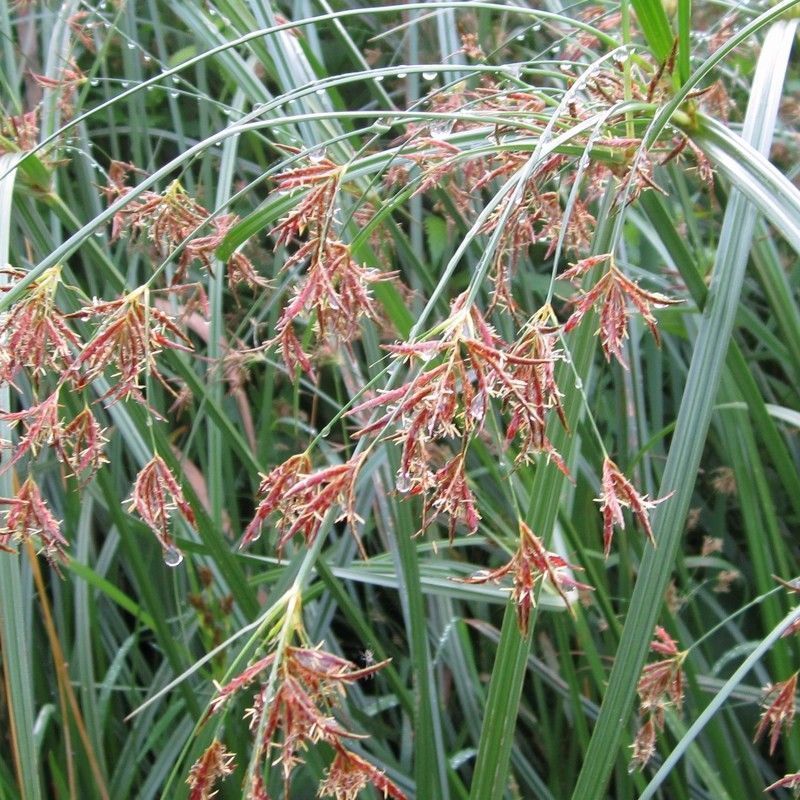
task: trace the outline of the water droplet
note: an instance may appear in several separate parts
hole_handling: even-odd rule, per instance
[[[322,147],[318,147],[311,150],[308,154],[308,159],[313,163],[318,163],[322,161],[325,157],[325,149]]]
[[[375,76],[374,80],[377,82],[383,82],[384,80],[384,76],[382,75],[377,75],[379,76]]]
[[[431,136],[436,139],[441,139],[447,136],[452,131],[452,123],[447,120],[439,120],[430,125],[430,130]]]
[[[153,60],[152,56],[145,54],[143,57],[143,61],[148,64],[152,62]]]
[[[179,84],[181,79],[177,75],[173,75],[171,79],[174,84]]]
[[[434,72],[427,71],[422,73],[422,76],[424,80],[428,81],[432,81],[436,79],[437,78],[437,74],[438,73]]]
[[[173,568],[181,564],[183,560],[183,555],[176,547],[168,547],[164,554],[164,562],[166,566]]]
[[[121,84],[121,88],[126,89],[129,87],[129,82],[125,81],[122,81]]]
[[[561,71],[566,73],[571,71],[571,65],[567,63],[562,63],[559,68]]]
[[[225,116],[230,117],[232,113],[232,109],[228,108],[223,108],[221,113]]]
[[[317,89],[315,93],[318,95],[324,95],[326,94],[326,90],[321,88],[319,89]]]
[[[133,50],[136,46],[137,45],[133,42],[127,42],[127,45],[126,43],[127,48]]]
[[[532,26],[532,31],[537,32],[541,31],[542,27],[540,23],[537,23]]]
[[[514,64],[508,66],[508,71],[511,77],[515,79],[520,79],[522,72],[522,64],[518,63]]]
[[[178,98],[179,96],[179,92],[175,91],[171,91],[170,93],[170,97],[174,99]]]
[[[95,78],[90,80],[90,84],[92,87],[96,87],[100,85],[100,80]]]
[[[470,404],[470,415],[476,420],[480,420],[484,418],[486,410],[486,397],[484,392],[480,392],[475,395]]]
[[[551,47],[551,52],[553,55],[557,55],[560,51],[560,47],[558,45]]]
[[[102,238],[104,236],[104,232],[100,230],[99,230],[94,233],[94,236],[98,238]]]
[[[398,471],[396,478],[396,488],[399,492],[404,493],[408,492],[410,490],[411,486],[408,474]]]
[[[217,12],[215,8],[211,7],[207,9],[209,16],[216,16],[218,12]]]
[[[397,74],[397,78],[403,80],[401,79],[405,79],[407,77],[407,73],[405,72],[401,72]]]
[[[520,34],[515,37],[517,41],[524,41],[525,37],[525,35],[524,34]]]

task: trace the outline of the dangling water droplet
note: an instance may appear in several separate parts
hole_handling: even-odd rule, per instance
[[[133,50],[136,46],[137,45],[133,42],[127,42],[126,46],[127,46],[128,49]]]
[[[92,87],[96,87],[100,85],[100,80],[95,78],[90,80],[90,84]]]
[[[164,554],[164,562],[166,566],[173,568],[181,564],[183,560],[183,555],[176,547],[168,547]]]
[[[317,89],[315,93],[320,96],[324,95],[326,94],[326,90],[321,88],[319,89]]]
[[[179,96],[179,92],[175,91],[171,91],[170,93],[170,97],[174,99],[178,98]]]
[[[561,71],[566,73],[571,71],[571,65],[567,63],[562,63],[559,68]]]
[[[422,76],[424,80],[428,81],[432,81],[436,79],[437,78],[437,74],[438,73],[434,72],[427,71],[422,73]]]
[[[322,161],[325,157],[325,149],[322,147],[318,147],[311,150],[308,154],[308,159],[313,163],[318,163]]]
[[[515,37],[517,41],[521,41],[520,42],[525,40],[525,36],[524,34],[520,34]]]
[[[432,137],[436,139],[442,139],[452,132],[452,122],[445,120],[439,120],[430,125],[430,132]]]
[[[486,408],[486,398],[484,392],[480,392],[475,395],[470,404],[470,415],[476,420],[481,420],[485,416]]]
[[[143,59],[144,62],[148,64],[152,62],[153,61],[153,57],[148,54],[144,54]]]
[[[125,81],[122,81],[121,84],[121,88],[126,89],[129,87],[129,82]]]
[[[532,31],[537,32],[541,31],[542,27],[540,23],[537,23],[532,26]]]
[[[102,238],[104,236],[104,232],[101,230],[99,230],[94,233],[94,236],[98,238]]]
[[[397,78],[403,80],[401,79],[405,79],[407,77],[407,73],[405,72],[401,72],[397,74]]]
[[[228,108],[222,108],[221,113],[225,116],[230,117],[232,113],[232,109]]]
[[[399,492],[404,493],[408,492],[410,490],[411,486],[408,474],[403,472],[398,471],[396,478],[396,488]]]
[[[553,55],[557,55],[560,51],[560,46],[556,45],[551,48],[551,52]]]
[[[175,84],[179,84],[181,80],[180,76],[174,75],[171,78],[172,82]]]
[[[383,82],[384,80],[384,76],[382,75],[377,75],[379,76],[375,76],[374,80],[377,82]]]

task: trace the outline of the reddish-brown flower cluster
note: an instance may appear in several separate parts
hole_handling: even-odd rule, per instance
[[[227,752],[223,744],[215,739],[203,753],[192,767],[186,782],[190,787],[189,800],[209,800],[216,794],[215,789],[217,783],[233,772],[234,766],[233,762],[234,754]]]
[[[356,527],[361,521],[355,510],[355,489],[357,477],[363,458],[355,457],[343,464],[329,466],[312,472],[308,454],[300,454],[292,457],[263,477],[259,492],[263,496],[256,510],[255,516],[246,529],[240,546],[245,546],[258,538],[265,520],[273,513],[278,514],[276,548],[280,556],[284,547],[296,534],[301,534],[308,545],[314,542],[327,512],[337,506],[342,510],[339,520],[346,520],[354,537]]]
[[[136,512],[155,535],[165,552],[165,559],[170,566],[178,565],[182,557],[170,534],[171,518],[177,510],[190,525],[195,525],[195,517],[192,509],[184,497],[182,489],[169,468],[161,457],[157,455],[141,469],[137,476],[130,500],[130,508]]]
[[[13,498],[0,498],[0,505],[7,506],[5,524],[0,530],[0,548],[9,552],[10,542],[25,542],[31,540],[38,542],[40,551],[44,553],[50,562],[56,565],[56,559],[62,559],[67,542],[60,531],[59,524],[47,505],[33,479],[29,477],[20,487]]]
[[[19,371],[24,368],[34,382],[48,372],[61,374],[73,364],[77,352],[81,346],[80,338],[70,329],[66,317],[55,304],[56,293],[61,283],[61,267],[55,266],[44,272],[28,285],[24,294],[0,319],[0,339],[3,343],[0,353],[0,382],[12,382]],[[0,272],[19,280],[25,277],[25,272],[4,267]]]
[[[363,420],[364,413],[383,406],[385,412],[375,420],[362,424],[355,436],[384,435],[392,426],[397,430],[392,437],[403,445],[396,484],[399,491],[425,497],[424,529],[438,513],[450,516],[450,537],[460,519],[472,533],[477,529],[479,517],[465,474],[466,456],[471,437],[482,428],[493,397],[508,414],[506,441],[519,440],[518,460],[522,461],[542,452],[566,473],[566,467],[545,433],[549,410],[553,409],[564,422],[552,367],[557,357],[552,329],[545,329],[538,314],[525,326],[518,340],[510,345],[500,338],[473,305],[466,309],[463,295],[453,302],[450,316],[440,338],[385,347],[396,359],[418,361],[423,368],[404,386],[385,391],[355,406],[348,414]],[[440,467],[433,466],[441,450],[433,445],[455,439],[460,441],[456,455]]]
[[[146,191],[130,202],[114,216],[112,227],[112,239],[118,239],[127,229],[134,240],[143,236],[151,244],[157,257],[165,260],[179,246],[184,245],[172,281],[173,285],[180,284],[186,277],[190,265],[196,260],[207,269],[211,270],[216,251],[229,231],[240,219],[232,213],[210,219],[210,212],[189,195],[177,179],[171,183],[163,193]],[[237,251],[227,260],[228,285],[233,288],[243,283],[253,288],[263,288],[269,283],[258,274],[251,260],[242,251]],[[113,161],[109,171],[109,185],[103,191],[110,200],[130,192],[125,185],[126,175],[133,170],[131,165]],[[205,236],[194,236],[208,222],[213,231]]]
[[[217,695],[210,705],[210,713],[215,713],[237,693],[255,681],[268,669],[277,670],[277,679],[273,686],[268,682],[260,687],[248,712],[252,731],[261,735],[256,747],[265,758],[276,752],[275,763],[281,764],[285,785],[285,796],[289,796],[289,781],[296,766],[302,762],[301,754],[309,744],[324,742],[334,749],[335,757],[319,790],[320,796],[330,796],[342,800],[353,800],[361,789],[370,784],[387,797],[403,800],[404,793],[379,770],[347,747],[346,740],[360,737],[341,726],[331,713],[345,693],[346,687],[363,678],[371,676],[386,665],[386,661],[359,668],[350,661],[317,648],[288,646],[276,666],[277,653],[273,653],[255,662],[225,686],[218,686]]]
[[[39,126],[38,118],[40,109],[36,109],[18,115],[6,116],[0,115],[0,155],[9,152],[15,152],[31,150],[37,145]]]
[[[517,618],[520,630],[524,636],[528,631],[531,611],[535,606],[540,584],[547,582],[559,595],[568,609],[572,610],[572,602],[565,592],[572,590],[591,590],[591,586],[579,582],[572,577],[571,570],[581,569],[573,565],[557,554],[546,550],[542,542],[524,521],[519,521],[519,542],[518,549],[508,563],[493,570],[482,570],[464,581],[475,584],[498,582],[509,576],[513,577],[513,587],[511,591],[511,598],[517,609]]]
[[[765,707],[754,736],[754,742],[759,739],[770,729],[769,744],[769,755],[773,754],[779,740],[782,729],[788,734],[792,727],[796,710],[795,700],[797,685],[798,672],[795,672],[791,677],[784,681],[766,686],[764,699]]]
[[[646,323],[657,342],[659,337],[651,307],[663,307],[682,302],[667,297],[659,293],[646,291],[624,275],[614,262],[611,255],[583,258],[560,276],[575,283],[601,262],[610,261],[610,266],[591,288],[573,298],[575,309],[564,326],[565,333],[577,327],[588,311],[599,304],[599,312],[601,345],[608,361],[613,355],[623,366],[627,367],[622,351],[623,344],[628,334],[629,302],[634,306]]]
[[[267,344],[279,344],[284,362],[292,373],[298,368],[313,375],[311,356],[303,350],[293,326],[309,313],[314,315],[318,336],[331,335],[336,342],[348,342],[358,336],[362,319],[378,320],[378,310],[371,296],[370,285],[375,282],[390,279],[394,275],[362,266],[353,257],[350,247],[337,236],[335,228],[335,211],[337,195],[345,169],[321,154],[312,158],[309,165],[284,171],[277,177],[277,189],[283,192],[305,191],[292,209],[271,231],[276,248],[301,240],[298,247],[282,266],[284,272],[305,265],[305,271],[295,285],[293,296],[283,310],[277,323],[277,336]]]
[[[615,527],[625,530],[623,508],[629,508],[652,544],[656,544],[649,518],[649,510],[669,498],[671,494],[657,500],[648,500],[646,495],[640,495],[611,459],[606,457],[603,464],[601,495],[596,501],[600,503],[604,522],[603,536],[604,546],[604,555],[608,557]]]
[[[103,430],[88,407],[66,424],[60,418],[59,387],[42,402],[18,412],[0,413],[0,419],[15,425],[22,422],[25,430],[18,440],[11,459],[3,467],[3,471],[14,465],[28,452],[35,456],[44,446],[52,446],[61,462],[70,469],[71,473],[86,483],[106,460],[104,454],[105,439]]]
[[[119,299],[105,302],[97,300],[72,316],[83,319],[101,318],[100,326],[72,365],[76,387],[81,389],[113,367],[118,381],[101,397],[113,402],[130,398],[147,404],[138,382],[142,371],[152,375],[166,385],[157,367],[156,357],[164,348],[190,352],[190,340],[166,313],[149,305],[147,289],[140,288]]]
[[[679,651],[676,643],[660,625],[655,632],[655,638],[650,646],[653,651],[666,656],[662,660],[645,665],[637,686],[637,690],[640,700],[640,712],[644,719],[634,740],[631,768],[643,768],[648,762],[655,751],[656,734],[664,729],[664,714],[667,706],[674,706],[679,712],[682,706],[684,677],[682,668],[688,651]]]

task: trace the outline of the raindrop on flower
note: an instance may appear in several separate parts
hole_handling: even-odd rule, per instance
[[[183,560],[183,555],[177,548],[169,547],[164,554],[164,562],[166,566],[173,568],[181,564]]]
[[[399,492],[404,493],[408,492],[410,490],[411,486],[408,474],[402,472],[398,472],[396,479],[396,488]]]

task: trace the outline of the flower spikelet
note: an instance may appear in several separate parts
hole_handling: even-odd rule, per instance
[[[602,494],[596,501],[600,503],[604,522],[603,537],[605,558],[609,555],[615,525],[622,530],[626,529],[622,508],[629,508],[651,543],[655,546],[655,540],[649,517],[649,510],[669,498],[671,494],[657,500],[649,500],[646,495],[640,495],[611,459],[607,456],[604,460],[602,475]]]
[[[531,611],[536,605],[536,598],[539,583],[547,581],[563,600],[567,608],[571,610],[572,605],[565,591],[573,589],[589,590],[593,588],[577,581],[571,576],[571,570],[580,569],[559,555],[546,550],[542,542],[525,522],[519,521],[519,546],[511,560],[506,564],[496,569],[480,571],[464,581],[475,584],[500,581],[510,575],[513,579],[511,597],[517,609],[517,617],[519,628],[523,635],[527,635]]]
[[[74,315],[84,319],[100,317],[102,321],[94,336],[86,345],[73,365],[77,388],[82,388],[103,374],[108,367],[113,367],[117,381],[101,398],[115,402],[122,399],[132,398],[144,404],[145,400],[138,382],[141,372],[152,374],[164,383],[156,363],[156,357],[164,348],[190,352],[190,340],[170,316],[156,307],[148,306],[146,289],[140,288],[117,300],[105,302],[95,300],[92,304]]]
[[[0,355],[0,382],[11,382],[22,367],[27,369],[34,379],[47,372],[61,373],[72,365],[76,353],[81,347],[80,338],[69,328],[65,315],[55,306],[55,294],[61,282],[61,268],[56,266],[49,269],[28,285],[22,298],[12,306],[8,312],[0,316],[0,341],[4,342]],[[0,273],[19,279],[24,278],[26,273],[6,267]]]
[[[165,552],[176,551],[170,532],[170,521],[174,512],[178,511],[191,526],[195,525],[195,516],[184,496],[181,488],[168,466],[160,456],[156,455],[143,468],[137,476],[129,503],[131,510],[134,510],[155,535]]]
[[[650,646],[651,650],[666,657],[658,661],[645,665],[637,685],[637,691],[640,701],[639,709],[644,719],[638,730],[632,746],[633,753],[629,769],[643,768],[647,764],[654,753],[657,733],[664,729],[664,714],[666,707],[671,705],[680,711],[682,705],[684,680],[683,665],[688,652],[679,650],[677,644],[663,628],[658,626],[655,631],[655,637]]]
[[[297,534],[301,534],[307,544],[313,543],[327,511],[336,506],[342,510],[338,520],[347,520],[353,532],[361,521],[355,511],[355,485],[362,458],[356,457],[343,464],[333,465],[311,472],[308,456],[304,454],[292,458],[272,471],[262,482],[259,492],[265,495],[259,504],[254,518],[248,526],[243,537],[242,547],[258,537],[262,524],[270,514],[277,513],[279,517],[277,525],[278,537],[276,545],[279,555],[287,543]]]
[[[782,728],[787,734],[792,727],[796,709],[795,701],[798,673],[796,672],[788,680],[765,686],[765,703],[773,698],[765,708],[762,715],[754,736],[754,742],[759,739],[770,729],[769,744],[769,755],[773,754],[778,742]]]
[[[600,334],[602,348],[607,360],[613,355],[624,367],[628,368],[621,350],[627,334],[629,314],[628,302],[635,307],[644,320],[657,342],[660,341],[656,325],[656,320],[652,313],[652,307],[664,307],[682,302],[656,292],[647,291],[626,276],[615,264],[611,254],[594,256],[578,262],[560,276],[565,279],[575,281],[582,277],[592,268],[603,261],[610,261],[610,266],[593,286],[573,298],[574,311],[563,327],[566,333],[578,325],[589,310],[599,304]]]
[[[33,479],[28,477],[18,490],[14,498],[0,498],[0,505],[8,506],[5,524],[0,530],[0,549],[9,550],[9,543],[13,541],[25,542],[35,537],[40,543],[40,549],[52,564],[56,566],[56,559],[62,559],[67,543],[60,531],[58,522],[50,510]]]
[[[777,781],[768,786],[763,790],[766,792],[771,791],[775,791],[779,789],[792,789],[795,797],[797,797],[800,792],[800,772],[787,774]]]
[[[208,800],[216,795],[215,786],[219,780],[231,774],[234,768],[233,762],[234,754],[227,752],[224,746],[220,741],[215,739],[203,753],[192,767],[186,782],[190,786],[189,800]]]
[[[337,800],[356,800],[359,794],[366,786],[371,785],[385,798],[396,800],[406,800],[406,796],[395,783],[388,779],[382,771],[351,751],[340,745],[336,747],[336,754],[326,774],[325,779],[318,789],[318,797],[331,797]]]

